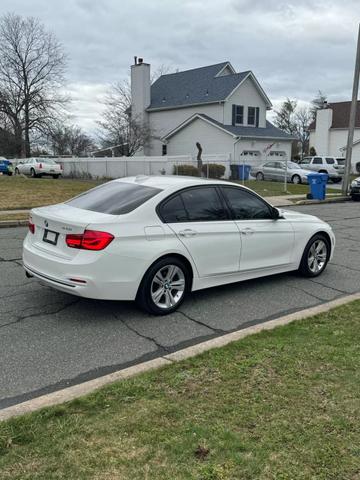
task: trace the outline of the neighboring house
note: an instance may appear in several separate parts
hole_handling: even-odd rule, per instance
[[[310,146],[315,148],[317,155],[324,156],[344,157],[346,153],[351,102],[335,102],[337,103],[325,104],[324,108],[317,110],[316,119],[310,126]],[[360,162],[360,101],[358,101],[354,137],[354,141],[352,153],[352,162],[354,171],[356,164]]]
[[[200,143],[204,155],[209,154],[229,154],[233,160],[257,165],[269,158],[280,157],[291,159],[291,144],[293,137],[277,128],[266,120],[266,111],[271,109],[272,104],[254,75],[251,71],[236,73],[230,62],[226,62],[176,73],[161,75],[151,86],[150,79],[150,65],[140,59],[131,68],[131,80],[132,102],[131,114],[141,122],[148,122],[152,133],[152,139],[140,154],[151,155],[197,155],[196,142]]]

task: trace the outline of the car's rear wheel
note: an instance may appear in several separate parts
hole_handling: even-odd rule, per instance
[[[330,255],[330,243],[328,239],[325,235],[321,234],[315,234],[309,241],[304,250],[299,269],[299,272],[305,276],[310,277],[315,277],[321,274],[325,269],[329,259]]]
[[[258,172],[256,175],[256,180],[258,181],[262,181],[264,180],[264,176],[262,172]]]
[[[342,180],[342,178],[332,178],[332,182],[335,183],[340,183]]]
[[[301,177],[299,175],[295,174],[296,175],[293,175],[292,179],[292,183],[295,184],[301,184]]]
[[[52,174],[53,179],[58,179],[59,177],[59,175],[57,174],[53,175]]]
[[[184,299],[186,293],[189,288],[191,276],[187,267],[179,258],[170,256],[159,260],[152,265],[146,273],[139,288],[136,301],[140,308],[152,314],[159,315],[165,315],[173,312],[180,306]]]

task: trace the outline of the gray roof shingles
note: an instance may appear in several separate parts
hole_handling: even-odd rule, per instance
[[[195,115],[197,115],[219,127],[238,137],[254,137],[276,139],[293,140],[297,138],[281,130],[276,127],[270,122],[266,121],[266,128],[260,127],[238,126],[229,125],[225,125],[219,122],[205,114],[199,113]]]
[[[157,79],[151,87],[151,103],[147,110],[166,108],[181,107],[196,104],[201,104],[224,101],[226,98],[234,89],[251,71],[247,71],[216,77],[216,75],[230,62],[222,62],[222,63],[171,74],[163,75]]]

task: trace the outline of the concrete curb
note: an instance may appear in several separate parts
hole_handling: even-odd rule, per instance
[[[1,221],[0,219],[0,228],[10,228],[14,227],[27,226],[28,224],[28,220],[11,220]],[[1,219],[1,215],[0,217]]]
[[[351,200],[351,198],[347,196],[340,196],[338,197],[328,198],[324,200],[301,200],[294,203],[294,205],[306,205],[317,204],[317,205],[333,203],[339,203],[349,201]]]
[[[355,300],[360,300],[360,292],[354,294],[339,298],[323,304],[280,317],[276,319],[260,324],[248,327],[198,344],[158,358],[97,378],[92,380],[35,398],[13,406],[0,410],[0,422],[13,417],[36,411],[42,408],[57,405],[91,393],[106,385],[155,369],[196,356],[211,349],[222,347],[247,336],[255,334],[265,330],[269,330],[328,311],[334,308],[351,302]]]

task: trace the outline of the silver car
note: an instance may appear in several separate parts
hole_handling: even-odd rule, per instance
[[[287,162],[287,169],[286,166],[286,161],[270,161],[256,167],[252,167],[250,174],[259,181],[265,180],[284,181],[285,179],[286,169],[287,171],[287,181],[295,184],[308,183],[307,177],[311,172],[300,167],[297,163],[291,162]]]
[[[34,178],[37,177],[47,176],[51,176],[55,179],[59,178],[62,173],[62,167],[53,160],[46,158],[29,158],[19,162],[16,166],[15,170],[15,174],[22,174],[29,175]]]

